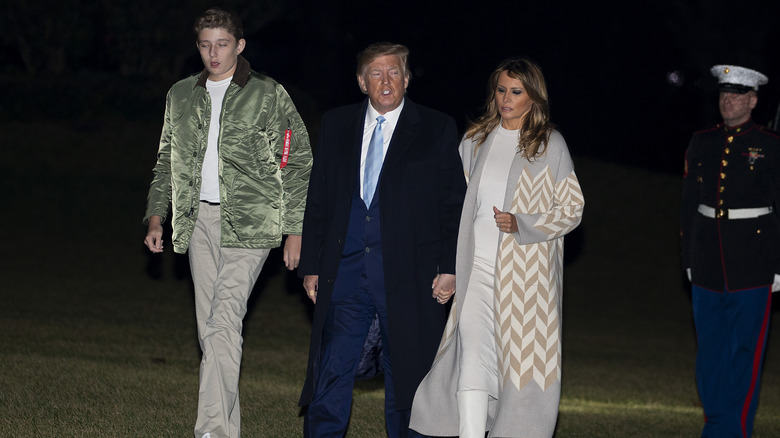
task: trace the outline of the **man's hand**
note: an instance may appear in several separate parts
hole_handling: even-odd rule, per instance
[[[433,292],[432,293],[433,298],[437,300],[438,303],[442,304],[446,304],[455,292],[455,275],[451,274],[439,274],[433,279],[432,288]]]
[[[514,215],[510,213],[506,212],[501,212],[497,207],[493,206],[494,216],[495,221],[497,226],[501,232],[508,233],[516,233],[519,229]]]
[[[306,291],[309,298],[312,302],[316,304],[316,300],[318,288],[318,275],[305,275],[303,281],[303,286]]]
[[[297,268],[300,260],[301,244],[301,235],[288,235],[285,242],[283,260],[288,270],[292,270]]]
[[[163,243],[162,238],[163,230],[160,217],[156,215],[149,218],[148,232],[144,240],[144,243],[152,253],[161,253],[163,250]]]

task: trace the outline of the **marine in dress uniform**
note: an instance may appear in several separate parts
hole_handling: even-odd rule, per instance
[[[770,316],[772,293],[780,284],[780,219],[777,211],[780,192],[780,139],[776,133],[753,122],[751,113],[756,104],[758,86],[767,83],[767,77],[756,71],[738,66],[716,65],[710,71],[719,81],[719,109],[724,122],[708,129],[694,133],[686,152],[681,219],[683,265],[692,284],[692,304],[698,344],[696,367],[697,386],[706,417],[702,437],[751,437],[759,393],[761,370]]]

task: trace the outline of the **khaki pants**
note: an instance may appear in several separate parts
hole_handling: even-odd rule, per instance
[[[197,325],[202,355],[200,378],[198,409],[195,431],[196,438],[240,437],[240,409],[238,389],[240,365],[242,354],[242,334],[243,319],[247,310],[247,301],[270,250],[260,249],[220,248],[220,207],[202,203],[188,249],[194,289]]]

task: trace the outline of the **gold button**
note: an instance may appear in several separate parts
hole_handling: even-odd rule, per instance
[[[729,136],[727,139],[728,143],[732,143],[734,139],[733,136]]]
[[[721,210],[718,210],[717,216],[718,218],[722,218],[724,215],[724,210],[720,209]]]
[[[701,167],[702,165],[701,161],[700,163],[699,161],[697,164],[698,167]]]
[[[756,232],[757,234],[761,234],[761,230],[759,228]]]
[[[721,179],[725,179],[726,175],[725,173],[721,173],[720,176]]]
[[[730,148],[726,147],[725,149],[725,153],[728,154],[730,153]]]
[[[724,186],[720,186],[719,188],[719,192],[722,192],[720,193],[724,192],[725,188]]]
[[[724,201],[722,199],[718,201],[718,205],[723,205]]]
[[[742,128],[740,127],[741,128],[737,128],[736,131],[737,133],[741,132]]]
[[[722,164],[724,167],[728,166],[728,161],[724,159],[723,161],[722,159]]]
[[[697,177],[697,182],[701,183],[703,182],[703,178],[700,176]]]
[[[751,164],[750,169],[751,171],[755,169],[754,168]]]

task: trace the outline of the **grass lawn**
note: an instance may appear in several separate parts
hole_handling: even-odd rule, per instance
[[[140,224],[159,133],[158,123],[120,123],[87,125],[0,123],[4,146],[0,164],[5,209],[0,218],[0,237],[5,249],[0,271],[3,280],[0,313],[0,437],[176,437],[191,436],[195,418],[199,355],[186,257],[172,255],[169,244],[164,255],[151,257],[142,245],[145,228]],[[583,225],[567,239],[563,318],[563,393],[556,437],[697,437],[703,422],[693,376],[695,341],[689,298],[679,267],[677,228],[680,178],[575,156],[576,169],[587,200]],[[278,251],[273,253],[252,298],[244,329],[244,357],[241,382],[242,430],[246,437],[302,437],[297,399],[304,379],[311,311],[297,279],[284,271]],[[778,323],[772,325],[754,437],[780,437],[780,343]],[[382,383],[375,380],[357,384],[349,437],[384,437]]]

